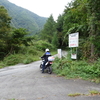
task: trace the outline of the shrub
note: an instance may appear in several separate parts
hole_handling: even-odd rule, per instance
[[[23,48],[22,46],[19,52],[19,53],[24,54],[28,54],[31,55],[29,54],[36,55],[37,55],[37,51],[35,47],[36,46],[26,46],[28,47],[23,46]]]
[[[35,44],[36,48],[41,51],[42,50],[43,51],[47,48],[51,49],[49,50],[54,49],[53,45],[49,43],[46,41],[39,40],[41,41],[37,41]]]
[[[100,59],[97,60],[99,61],[97,61],[93,64],[89,64],[85,61],[77,61],[76,59],[76,61],[65,59],[67,58],[60,59],[56,58],[52,66],[53,66],[53,71],[58,74],[64,76],[66,76],[68,78],[76,78],[91,79],[97,79],[94,81],[98,80],[99,77],[100,79]]]
[[[12,65],[14,65],[22,62],[23,57],[22,54],[13,54],[5,58],[4,59],[4,63],[9,66]]]
[[[24,64],[28,64],[34,61],[33,59],[29,57],[30,58],[27,58],[24,60],[23,61]]]
[[[2,68],[6,66],[7,65],[3,63],[5,62],[1,61],[0,64],[0,68]]]

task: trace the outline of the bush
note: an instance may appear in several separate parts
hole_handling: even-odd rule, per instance
[[[28,64],[34,61],[33,59],[29,57],[30,58],[27,58],[24,60],[23,61],[24,64]]]
[[[2,68],[6,66],[7,65],[3,63],[5,62],[1,61],[0,64],[0,68]]]
[[[25,54],[33,55],[37,55],[38,53],[36,48],[34,47],[36,46],[26,46],[28,47],[24,46],[22,47],[21,48],[19,52],[20,54],[24,54],[27,55]]]
[[[4,63],[9,66],[12,65],[14,65],[22,62],[23,56],[22,54],[13,54],[5,58],[4,59]]]
[[[47,42],[48,41],[43,41],[41,40],[37,42],[36,41],[35,45],[38,50],[43,51],[47,48],[51,49],[50,50],[54,49],[53,45]]]
[[[22,63],[26,64],[39,60],[39,55],[40,57],[43,53],[43,52],[38,50],[33,46],[26,46],[28,47],[23,46],[23,48],[22,46],[19,52],[20,53],[14,54],[12,54],[4,58],[3,62],[1,63],[0,64],[0,68],[7,66],[16,65],[14,64]]]
[[[52,66],[53,66],[53,69],[54,73],[58,74],[62,76],[66,76],[68,78],[76,78],[91,79],[100,78],[100,59],[97,60],[99,61],[97,61],[93,64],[89,64],[85,61],[77,61],[76,59],[76,61],[65,59],[67,58],[60,59],[56,58]]]

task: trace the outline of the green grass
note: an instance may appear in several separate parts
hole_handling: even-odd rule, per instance
[[[92,81],[93,82],[100,83],[100,59],[97,60],[99,61],[95,61],[97,62],[91,64],[90,62],[89,65],[86,61],[80,60],[75,60],[77,61],[73,60],[75,61],[65,58],[60,59],[56,58],[53,64],[53,69],[54,73],[55,73],[61,76],[65,76],[67,78],[79,78]]]
[[[88,94],[76,93],[69,94],[67,95],[71,97],[82,96],[91,96],[100,95],[100,92],[96,90],[90,90]]]
[[[19,51],[17,53],[13,53],[8,55],[7,53],[7,56],[1,61],[0,62],[0,68],[7,67],[8,66],[15,65],[19,63],[28,64],[32,62],[40,60],[40,58],[44,53],[46,48],[49,48],[52,55],[56,54],[57,52],[52,44],[51,44],[44,40],[45,41],[42,40],[40,40],[36,41],[38,40],[34,40],[30,42],[29,45],[31,46],[26,46],[22,45],[19,47]],[[13,52],[15,52],[14,50]]]
[[[68,94],[68,96],[73,97],[82,95],[79,93],[75,93],[73,94]]]
[[[18,53],[16,54],[12,54],[6,57],[5,57],[3,61],[0,61],[0,68],[3,68],[9,66],[15,65],[19,63],[28,64],[32,62],[40,60],[40,58],[44,53],[44,51],[40,50],[40,51],[32,47],[30,48],[25,48]],[[55,51],[51,51],[52,56],[53,55],[57,53]]]

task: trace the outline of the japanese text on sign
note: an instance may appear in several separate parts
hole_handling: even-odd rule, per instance
[[[78,33],[69,34],[69,47],[78,47],[78,43],[79,45],[78,41],[79,37],[79,33],[77,32]]]

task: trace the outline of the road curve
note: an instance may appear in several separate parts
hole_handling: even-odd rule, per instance
[[[84,95],[73,97],[69,97],[68,94],[76,94],[74,93],[88,94],[89,92],[89,90],[96,90],[100,91],[100,84],[97,84],[82,80],[78,79],[66,79],[63,77],[58,77],[57,75],[53,74],[50,75],[46,73],[42,74],[40,71],[39,66],[41,62],[42,61],[37,61],[30,64],[24,65],[17,65],[8,67],[1,69],[0,70],[0,100],[100,100],[100,96],[99,95],[93,96],[88,96]]]

